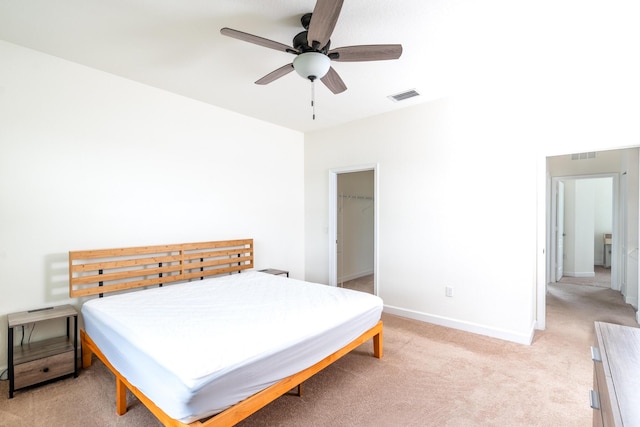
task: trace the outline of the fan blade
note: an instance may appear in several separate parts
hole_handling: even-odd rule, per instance
[[[264,85],[268,84],[281,77],[289,73],[294,70],[292,62],[275,70],[260,79],[255,82],[255,84]]]
[[[343,4],[343,0],[318,0],[312,13],[311,19],[308,30],[308,42],[309,46],[316,49],[320,49],[326,46],[335,27]]]
[[[333,67],[330,67],[329,71],[325,76],[321,78],[321,80],[329,90],[335,94],[343,93],[347,88],[343,81]]]
[[[291,47],[281,43],[264,38],[240,31],[232,29],[225,27],[220,30],[221,34],[230,37],[269,48],[294,54],[298,53]]]
[[[402,46],[399,44],[390,44],[386,45],[367,45],[343,47],[330,50],[328,54],[332,60],[339,62],[373,61],[398,59],[402,53]]]

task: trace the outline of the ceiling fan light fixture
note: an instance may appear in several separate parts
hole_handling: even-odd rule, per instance
[[[306,52],[298,55],[293,61],[293,66],[297,73],[304,78],[311,80],[319,79],[325,76],[329,70],[331,60],[327,55],[317,52]]]

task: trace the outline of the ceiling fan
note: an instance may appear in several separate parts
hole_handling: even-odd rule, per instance
[[[335,94],[343,92],[348,88],[331,65],[331,61],[342,62],[376,61],[398,59],[402,53],[402,46],[398,44],[348,46],[334,49],[330,49],[330,37],[335,27],[343,4],[343,0],[318,0],[312,13],[307,13],[301,17],[301,24],[305,30],[295,36],[291,47],[281,43],[226,27],[221,29],[221,34],[227,36],[265,47],[296,55],[293,62],[279,68],[259,79],[255,83],[261,85],[270,83],[294,70],[303,77],[313,82],[317,79],[321,80],[328,89]]]

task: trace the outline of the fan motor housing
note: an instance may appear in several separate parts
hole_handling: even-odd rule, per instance
[[[312,51],[314,51],[322,53],[327,54],[330,47],[330,39],[325,46],[320,49],[315,49],[308,44],[308,31],[304,31],[297,34],[293,39],[292,45],[298,52],[302,53]]]
[[[308,30],[312,15],[312,13],[307,13],[303,15],[302,15],[300,20],[302,25],[305,30]]]
[[[312,16],[312,13],[307,13],[302,16],[300,20],[302,25],[305,30],[299,33],[295,36],[293,40],[292,45],[298,52],[303,53],[311,51],[321,52],[322,53],[327,54],[330,44],[330,39],[325,46],[319,49],[315,49],[311,47],[308,38],[308,31]]]

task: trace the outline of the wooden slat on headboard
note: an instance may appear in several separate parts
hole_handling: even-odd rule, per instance
[[[253,239],[233,240],[122,248],[76,251],[69,251],[69,295],[73,298],[124,290],[153,285],[158,285],[240,271],[253,268]]]

